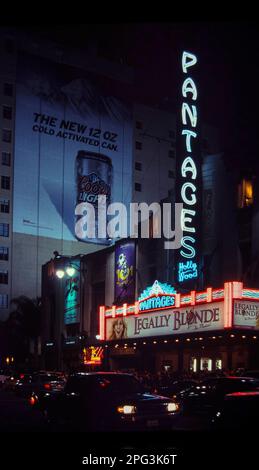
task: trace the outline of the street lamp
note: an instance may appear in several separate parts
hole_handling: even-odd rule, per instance
[[[80,268],[76,267],[78,266],[74,267],[70,262],[69,266],[65,267],[65,269],[57,269],[55,273],[58,278],[61,279],[67,274],[69,277],[73,277],[75,275],[76,271],[79,271],[80,273]]]

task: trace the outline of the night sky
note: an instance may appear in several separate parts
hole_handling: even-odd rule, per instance
[[[259,25],[251,21],[206,21],[164,22],[95,23],[80,25],[44,25],[31,27],[25,26],[21,28],[35,33],[43,37],[52,39],[63,44],[87,49],[91,43],[96,42],[100,56],[132,66],[135,70],[135,79],[134,88],[129,91],[137,101],[174,110],[177,103],[177,75],[176,71],[179,67],[180,52],[185,48],[197,53],[199,60],[199,101],[202,120],[218,127],[221,134],[222,143],[221,147],[230,166],[237,163],[242,167],[249,167],[256,161],[259,135],[257,111],[259,103],[257,85],[259,74]]]

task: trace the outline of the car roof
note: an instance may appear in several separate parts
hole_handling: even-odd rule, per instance
[[[77,372],[70,375],[73,376],[78,376],[82,377],[91,376],[112,376],[133,376],[133,374],[128,373],[118,372],[110,371],[112,372],[106,371],[99,371],[97,372]]]

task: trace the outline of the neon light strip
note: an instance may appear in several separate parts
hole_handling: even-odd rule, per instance
[[[208,303],[212,301],[212,288],[210,287],[208,288],[207,289],[207,301]]]
[[[180,294],[176,294],[175,297],[175,307],[179,308],[181,304],[181,294],[179,293]]]
[[[231,282],[227,282],[225,283],[224,284],[224,328],[231,328],[232,326],[232,316],[233,296],[233,285]]]
[[[237,299],[241,299],[242,297],[243,283],[241,282],[235,282],[235,280],[232,284],[233,288],[233,298]]]
[[[243,289],[242,292],[242,298],[247,298],[257,300],[259,299],[259,290],[249,289]]]
[[[100,339],[103,340],[105,339],[105,307],[103,306],[101,306],[99,310],[99,331]]]

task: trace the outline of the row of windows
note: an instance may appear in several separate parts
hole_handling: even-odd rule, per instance
[[[8,284],[8,271],[6,270],[0,270],[0,284]]]
[[[8,308],[8,295],[6,294],[0,294],[0,308]]]
[[[1,179],[1,189],[9,190],[10,188],[10,177],[8,176],[3,176],[2,174]]]
[[[144,128],[143,123],[142,121],[136,121],[136,129],[142,130]],[[168,133],[168,137],[171,139],[175,139],[175,131],[173,130],[169,130]]]
[[[175,151],[176,150],[172,149],[168,151],[168,157],[174,159],[176,154],[175,155]],[[136,149],[141,150],[142,148],[142,144],[143,143],[139,142],[134,143],[136,144]]]
[[[7,223],[0,223],[0,236],[7,237],[9,237],[9,224]]]
[[[142,171],[142,163],[140,162],[135,162],[135,170],[140,171]],[[171,178],[175,177],[174,176],[174,174],[172,174],[173,172],[169,170],[168,175]]]
[[[9,249],[8,247],[0,246],[0,260],[8,261],[9,257]]]

